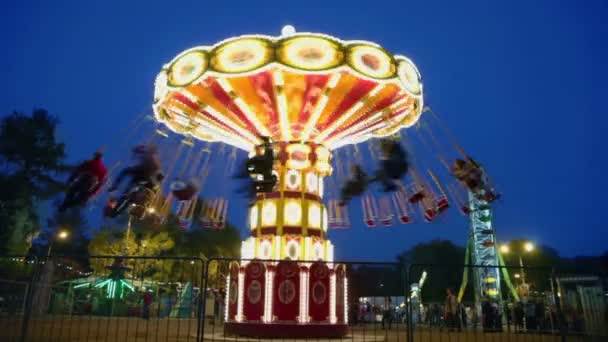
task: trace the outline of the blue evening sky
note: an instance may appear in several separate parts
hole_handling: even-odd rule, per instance
[[[150,110],[154,78],[162,65],[181,51],[195,45],[211,44],[227,37],[250,33],[278,35],[283,24],[292,24],[300,31],[323,32],[345,39],[373,40],[394,52],[412,57],[423,75],[427,103],[439,112],[466,150],[484,164],[504,193],[504,199],[495,209],[495,225],[500,239],[526,238],[557,248],[563,255],[598,254],[608,249],[608,235],[605,214],[608,188],[604,169],[608,164],[603,137],[608,120],[605,103],[608,92],[608,2],[599,0],[571,1],[327,1],[115,1],[4,1],[0,7],[0,30],[2,78],[0,85],[0,113],[43,107],[61,117],[60,137],[67,143],[70,160],[81,160],[102,145],[112,145],[136,115]],[[452,213],[448,220],[433,224],[416,224],[379,230],[367,229],[353,214],[351,230],[331,234],[339,259],[392,260],[396,254],[418,242],[441,237],[465,244],[468,226],[465,218]],[[229,210],[235,224],[245,227],[244,202],[235,198]]]

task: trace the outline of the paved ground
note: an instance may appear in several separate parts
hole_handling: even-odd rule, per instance
[[[148,321],[138,318],[123,318],[50,316],[32,319],[29,328],[27,341],[68,341],[72,342],[89,341],[99,342],[118,341],[132,342],[149,341],[183,342],[190,341],[196,341],[197,331],[197,322],[193,319],[152,319]],[[480,331],[469,330],[461,332],[450,332],[444,329],[435,329],[419,328],[414,331],[414,342],[458,342],[479,341],[500,342],[504,341],[527,342],[561,342],[561,337],[547,334],[529,334],[508,332],[496,333],[484,333]],[[404,325],[393,326],[391,330],[383,330],[380,325],[359,326],[351,329],[349,335],[342,339],[314,339],[297,341],[320,342],[407,342],[407,331]],[[206,325],[205,329],[204,342],[289,342],[291,339],[252,339],[235,336],[224,336],[222,326]],[[0,321],[0,341],[19,341],[21,329],[21,316],[1,316]],[[566,341],[607,341],[608,339],[596,339],[568,336]]]

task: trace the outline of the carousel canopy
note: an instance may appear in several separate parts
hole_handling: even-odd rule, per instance
[[[154,106],[155,118],[175,132],[206,141],[220,141],[250,152],[260,141],[260,136],[268,136],[274,141],[295,141],[322,144],[332,149],[348,144],[361,142],[370,138],[391,135],[400,129],[413,125],[419,118],[423,105],[422,85],[419,72],[411,60],[403,56],[392,55],[376,44],[363,41],[342,41],[328,35],[290,32],[280,37],[252,35],[228,39],[212,46],[198,46],[184,51],[162,69],[156,80]]]

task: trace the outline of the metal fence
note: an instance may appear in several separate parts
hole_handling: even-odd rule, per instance
[[[52,256],[43,259],[26,261],[23,257],[13,256],[1,259],[0,280],[0,340],[7,341],[200,341],[200,321],[201,285],[203,277],[204,261],[198,258],[160,257],[99,256],[91,257],[92,272],[84,273],[74,259],[68,257]]]
[[[274,340],[261,337],[243,337],[227,328],[226,306],[230,304],[230,275],[233,267],[243,268],[248,261],[232,259],[212,259],[205,262],[200,258],[91,256],[92,273],[84,273],[71,257],[55,256],[25,262],[22,256],[0,257],[0,341],[217,341],[228,342]],[[555,273],[549,268],[519,267],[507,268],[512,287],[507,286],[503,277],[503,295],[492,301],[475,298],[476,286],[472,279],[462,293],[456,315],[446,315],[446,283],[458,297],[463,270],[479,267],[458,265],[412,265],[408,267],[395,263],[341,262],[328,264],[333,270],[339,263],[346,274],[348,288],[342,321],[347,327],[346,335],[331,340],[359,342],[391,341],[570,341],[605,340],[606,315],[605,305],[593,312],[585,312],[585,306],[576,307],[557,290]],[[276,267],[278,261],[259,261],[266,267]],[[279,323],[271,314],[268,324]],[[299,266],[310,267],[312,263],[299,262]],[[284,337],[275,340],[285,341],[296,339]],[[329,340],[309,337],[304,340]],[[424,272],[424,282],[419,283]]]
[[[408,308],[408,336],[410,341],[568,341],[606,340],[606,329],[598,330],[583,319],[587,316],[582,309],[573,309],[573,303],[565,302],[558,288],[557,277],[554,269],[547,267],[458,265],[430,265],[417,264],[409,266],[407,278],[409,282],[411,302]],[[460,288],[462,272],[472,274],[476,271],[480,274],[490,274],[499,276],[476,279],[470,276],[469,286]],[[495,294],[483,293],[483,282],[498,282],[502,292]],[[449,290],[458,301],[455,306],[449,298],[448,289],[437,284],[446,285],[446,278],[449,285]],[[594,319],[606,319],[606,311],[594,313]],[[499,272],[484,272],[491,268]]]

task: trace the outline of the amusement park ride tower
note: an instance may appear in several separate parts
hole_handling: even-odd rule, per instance
[[[344,266],[333,264],[333,246],[327,238],[328,217],[323,201],[323,177],[331,174],[331,151],[347,144],[355,144],[376,137],[389,136],[416,123],[423,107],[421,76],[414,65],[407,57],[392,55],[374,43],[359,41],[344,41],[323,34],[297,33],[286,30],[281,37],[253,35],[228,39],[211,46],[198,46],[183,52],[164,67],[156,79],[154,110],[157,119],[175,132],[205,141],[218,141],[237,147],[253,154],[262,137],[270,137],[273,143],[275,162],[273,169],[278,181],[273,191],[259,194],[249,209],[249,226],[252,236],[242,243],[242,262],[231,266],[227,298],[227,329],[241,334],[275,336],[304,334],[308,336],[340,336],[345,333],[347,320],[347,282]]]

